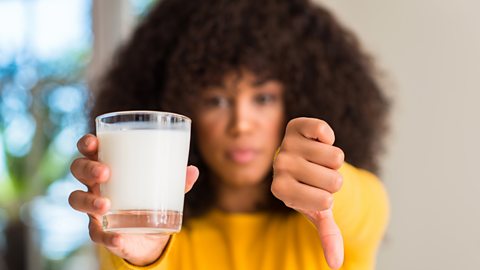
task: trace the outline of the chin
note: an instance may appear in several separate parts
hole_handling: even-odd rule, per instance
[[[265,174],[269,172],[263,173],[259,172],[258,168],[250,170],[246,168],[239,169],[232,169],[227,171],[224,175],[223,179],[225,179],[224,181],[235,186],[239,187],[254,186],[259,184],[263,182],[265,178]]]

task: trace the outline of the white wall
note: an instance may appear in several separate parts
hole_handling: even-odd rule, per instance
[[[135,20],[131,4],[129,0],[92,0],[92,29],[94,38],[92,52],[93,56],[87,71],[87,79],[91,85],[94,85],[101,76],[106,68],[110,63],[114,52],[119,44],[128,38],[134,24]]]
[[[341,20],[358,34],[366,47],[377,59],[380,67],[387,75],[385,82],[395,101],[392,119],[393,130],[388,144],[389,152],[386,158],[384,172],[382,176],[390,195],[392,206],[392,217],[387,236],[378,259],[378,269],[480,269],[480,169],[480,1],[472,0],[443,1],[439,0],[362,0],[348,0],[324,1],[317,0],[331,7]]]

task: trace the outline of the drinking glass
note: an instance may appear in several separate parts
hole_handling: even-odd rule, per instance
[[[110,177],[108,181],[100,186],[101,195],[111,200],[111,208],[103,217],[103,230],[112,231],[126,233],[157,234],[170,234],[180,231],[182,220],[185,182],[190,140],[191,120],[185,116],[168,112],[146,111],[124,111],[104,114],[96,117],[96,131],[99,142],[99,148],[98,155],[99,161],[108,166],[110,170]]]

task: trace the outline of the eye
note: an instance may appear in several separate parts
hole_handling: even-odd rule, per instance
[[[213,96],[206,97],[204,98],[202,104],[207,108],[222,108],[227,107],[230,105],[230,101],[225,97],[217,95]]]
[[[277,101],[277,96],[272,94],[262,93],[255,95],[254,99],[257,104],[261,105],[265,105]]]

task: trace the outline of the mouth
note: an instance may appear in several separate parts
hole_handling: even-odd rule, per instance
[[[248,148],[240,148],[236,149],[232,149],[227,151],[226,154],[227,158],[231,161],[238,164],[246,164],[251,162],[258,156],[259,152],[259,151],[254,149]]]

